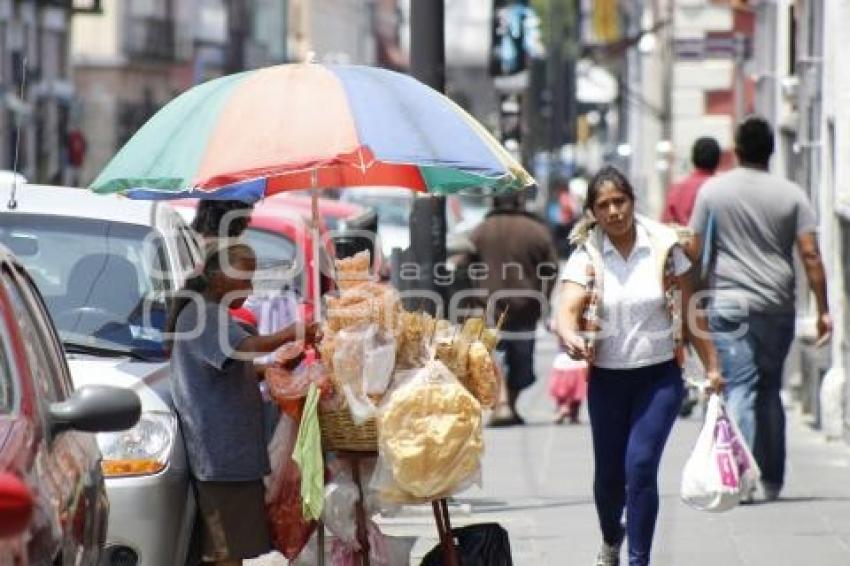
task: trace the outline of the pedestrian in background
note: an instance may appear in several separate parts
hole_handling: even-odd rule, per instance
[[[648,565],[659,504],[657,478],[662,452],[679,410],[684,391],[679,358],[685,338],[690,340],[701,357],[713,389],[723,387],[716,354],[706,332],[693,332],[680,321],[690,319],[692,284],[687,274],[691,264],[679,245],[675,230],[634,213],[635,191],[623,174],[611,166],[602,168],[591,181],[585,205],[587,216],[574,231],[573,238],[577,248],[564,267],[557,329],[569,355],[590,363],[588,402],[594,453],[594,497],[603,539],[596,566],[619,566],[621,544],[627,536],[629,566]],[[621,525],[625,509],[626,526]]]
[[[525,424],[517,411],[517,401],[521,392],[535,382],[534,362],[535,332],[557,277],[558,266],[557,256],[550,232],[542,220],[525,210],[522,193],[509,193],[495,197],[493,209],[473,232],[471,238],[480,260],[488,268],[480,286],[487,291],[487,300],[496,299],[495,313],[507,313],[502,330],[516,335],[504,338],[498,346],[504,357],[505,373],[509,415],[494,418],[490,425],[503,426]]]
[[[250,360],[297,339],[295,326],[271,335],[256,335],[251,328],[233,318],[228,309],[238,309],[251,289],[251,279],[257,266],[253,249],[244,244],[224,243],[209,252],[201,274],[189,280],[182,294],[176,299],[166,327],[171,339],[171,391],[182,432],[198,504],[201,527],[203,560],[214,564],[232,565],[270,551],[271,546],[266,524],[263,478],[270,470],[264,428],[262,399],[257,385],[265,370]],[[316,327],[311,325],[304,333],[308,345],[316,339]]]
[[[547,209],[547,218],[552,230],[553,237],[559,257],[564,258],[568,257],[571,250],[568,237],[576,221],[581,215],[580,205],[572,193],[566,179],[558,177],[554,180],[551,187],[552,198]]]
[[[770,124],[762,118],[750,117],[738,126],[735,137],[735,149],[740,166],[706,182],[699,194],[690,226],[695,234],[695,257],[710,257],[708,280],[711,290],[708,315],[709,323],[728,383],[727,391],[728,405],[761,468],[764,496],[769,500],[777,499],[784,484],[786,446],[784,410],[780,396],[783,366],[794,336],[795,324],[795,281],[793,251],[796,246],[802,259],[809,285],[816,298],[818,343],[825,343],[832,331],[832,320],[828,310],[825,274],[816,238],[817,220],[803,190],[789,181],[769,173],[769,162],[774,149],[774,136]]]
[[[706,181],[714,175],[720,163],[721,151],[718,143],[713,137],[701,137],[694,142],[692,147],[691,158],[694,168],[693,172],[684,179],[669,188],[667,195],[662,217],[662,222],[687,226],[691,216],[699,190]]]

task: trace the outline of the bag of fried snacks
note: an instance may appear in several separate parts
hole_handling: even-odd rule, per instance
[[[373,313],[371,296],[366,294],[349,292],[338,297],[326,296],[327,312],[327,327],[334,332],[347,328],[351,328],[361,324],[367,324],[372,321]]]
[[[398,351],[396,367],[400,369],[410,369],[422,367],[430,357],[429,344],[435,332],[436,320],[427,313],[423,312],[401,312],[399,319],[400,325]]]
[[[431,361],[423,368],[396,373],[395,380],[405,380],[393,389],[381,405],[377,418],[379,445],[378,463],[370,485],[383,500],[398,503],[418,503],[449,496],[480,481],[481,462],[483,448],[481,405],[440,361]]]
[[[342,290],[350,289],[369,282],[373,279],[370,273],[371,257],[369,250],[365,250],[347,258],[335,260],[338,287]]]
[[[474,341],[469,349],[468,372],[464,384],[467,388],[483,407],[489,409],[493,408],[498,400],[500,383],[494,362],[490,353],[482,341]]]
[[[373,417],[375,412],[375,407],[369,395],[380,397],[386,392],[395,365],[396,351],[394,339],[380,332],[376,325],[370,324],[342,330],[336,335],[336,348],[334,356],[334,366],[333,378],[336,386],[344,395],[351,411],[353,421],[358,425]]]

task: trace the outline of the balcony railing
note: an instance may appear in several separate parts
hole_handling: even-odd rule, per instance
[[[174,60],[176,54],[175,45],[175,26],[173,20],[163,18],[145,17],[133,17],[128,22],[128,26],[125,45],[128,57],[167,61]]]

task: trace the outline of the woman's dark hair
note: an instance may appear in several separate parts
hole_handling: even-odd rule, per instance
[[[207,200],[199,201],[196,215],[191,225],[194,230],[204,237],[239,237],[247,227],[253,204],[238,200]],[[222,232],[222,224],[224,220],[228,222],[226,229]]]
[[[711,137],[700,137],[694,143],[692,149],[692,162],[696,168],[705,171],[714,172],[719,165],[721,156],[721,150],[717,141]]]
[[[623,173],[621,173],[615,166],[608,165],[601,168],[590,181],[584,206],[586,211],[592,211],[602,186],[607,183],[611,183],[619,190],[626,194],[629,199],[633,202],[635,201],[635,195],[633,187]]]
[[[243,243],[231,243],[226,245],[214,246],[209,249],[200,272],[187,279],[183,289],[172,299],[165,327],[165,331],[168,337],[165,346],[167,352],[171,351],[172,337],[176,329],[177,319],[184,308],[193,300],[193,296],[204,293],[208,288],[213,277],[227,266],[243,253],[247,256],[255,257],[251,247]]]
[[[772,127],[765,119],[757,116],[747,118],[738,126],[735,136],[735,151],[740,162],[757,165],[767,166],[774,150],[774,136]]]

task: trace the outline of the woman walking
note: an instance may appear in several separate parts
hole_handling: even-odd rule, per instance
[[[621,542],[628,538],[628,566],[648,566],[658,509],[657,475],[662,452],[681,405],[684,390],[680,365],[684,339],[688,339],[698,352],[714,389],[723,387],[717,357],[701,316],[694,333],[680,321],[696,319],[690,314],[692,286],[687,275],[690,265],[673,230],[634,213],[635,195],[629,181],[614,166],[601,169],[590,183],[585,204],[585,218],[575,227],[571,239],[577,247],[562,273],[563,284],[557,327],[569,356],[589,362],[588,404],[595,459],[594,496],[603,539],[596,566],[619,566]]]
[[[238,322],[228,311],[240,307],[251,290],[251,282],[256,266],[256,258],[252,249],[244,244],[223,242],[208,252],[202,274],[190,280],[176,301],[166,329],[173,338],[171,362],[172,394],[182,430],[198,502],[202,534],[203,562],[225,566],[242,564],[242,560],[264,554],[271,549],[265,514],[263,478],[270,471],[264,431],[262,399],[258,385],[264,370],[251,360],[297,339],[295,326],[270,335],[256,335],[252,327]],[[316,326],[307,326],[305,341],[311,344],[316,338]]]

